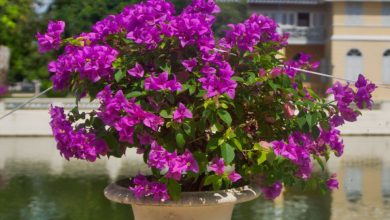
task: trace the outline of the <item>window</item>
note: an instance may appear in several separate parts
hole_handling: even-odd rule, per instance
[[[390,197],[390,168],[389,166],[385,166],[382,170],[381,181],[382,195],[385,199],[389,199]]]
[[[325,24],[325,17],[323,13],[313,13],[312,16],[313,20],[312,18],[312,26],[317,27],[323,27]]]
[[[361,25],[362,23],[362,11],[363,13],[362,7],[362,3],[360,2],[346,2],[346,6],[345,10],[346,16],[345,24],[348,25]]]
[[[351,49],[347,54],[346,59],[346,63],[345,70],[346,68],[345,77],[346,79],[356,81],[358,77],[359,74],[363,73],[363,64],[362,53],[357,49]]]
[[[346,167],[344,183],[344,187],[346,194],[347,199],[352,202],[355,202],[361,199],[362,195],[363,187],[363,178],[362,171],[360,168],[356,167],[348,167],[350,166]]]
[[[289,24],[291,25],[295,25],[295,14],[294,13],[290,13],[289,18]]]
[[[390,48],[383,53],[382,64],[382,78],[384,83],[389,84],[390,84]]]
[[[388,2],[382,2],[382,24],[385,26],[390,26],[390,3]]]
[[[280,14],[281,18],[281,25],[286,26],[293,26],[295,22],[295,16],[296,14],[292,12],[284,12]]]
[[[298,23],[297,25],[299,26],[306,27],[310,26],[310,13],[300,13],[302,12],[298,13]]]

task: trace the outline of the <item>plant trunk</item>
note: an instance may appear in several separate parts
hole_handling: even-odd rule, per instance
[[[10,49],[6,46],[0,45],[0,86],[5,86],[7,83],[7,76],[9,68],[10,58]]]

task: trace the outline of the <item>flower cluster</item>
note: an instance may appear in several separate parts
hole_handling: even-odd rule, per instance
[[[178,198],[180,191],[216,190],[248,184],[255,179],[261,178],[259,185],[267,199],[273,199],[281,193],[283,187],[315,181],[318,186],[330,190],[338,187],[335,175],[321,174],[319,178],[312,173],[316,161],[322,166],[322,160],[327,159],[333,154],[338,157],[343,154],[344,147],[338,127],[348,121],[355,121],[360,113],[358,109],[373,107],[372,94],[376,86],[361,75],[355,85],[356,89],[337,82],[327,91],[334,96],[335,102],[328,102],[305,85],[301,69],[310,70],[317,69],[320,63],[312,61],[309,55],[302,53],[289,62],[278,56],[278,50],[286,46],[288,36],[279,34],[276,22],[266,16],[254,14],[244,22],[230,25],[224,37],[218,40],[214,35],[212,26],[220,9],[214,0],[195,0],[180,12],[176,13],[173,4],[165,0],[146,0],[140,3],[127,6],[118,14],[110,15],[92,26],[92,30],[61,40],[65,25],[62,21],[50,22],[46,35],[37,33],[38,43],[42,52],[63,47],[63,53],[48,65],[55,90],[69,89],[78,100],[84,97],[99,101],[99,107],[91,112],[80,112],[77,106],[66,116],[62,108],[56,107],[51,109],[51,125],[58,149],[66,159],[75,158],[92,161],[103,155],[120,157],[125,154],[127,148],[136,148],[152,171],[149,177],[139,175],[133,179],[129,188],[137,198],[151,197],[159,201]]]
[[[50,62],[48,68],[50,73],[54,73],[51,79],[54,85],[54,89],[59,90],[69,87],[70,82],[72,78],[72,74],[75,72],[79,72],[79,79],[86,79],[94,83],[102,79],[108,80],[112,79],[112,74],[114,70],[112,64],[118,54],[116,50],[108,46],[93,45],[95,46],[87,46],[81,47],[67,46],[65,49],[65,53],[62,55],[55,61]]]
[[[213,171],[216,175],[221,176],[225,174],[225,166],[224,159],[222,158],[214,158],[212,161],[212,163],[209,168],[212,172]],[[231,171],[227,176],[230,181],[234,183],[235,182],[236,182],[242,178],[242,176],[235,171]]]
[[[283,187],[281,182],[279,181],[277,181],[271,185],[266,187],[262,187],[261,189],[263,194],[266,199],[272,200],[276,198],[281,194]]]
[[[150,181],[144,176],[139,174],[132,181],[134,186],[128,188],[135,194],[133,195],[137,198],[149,197],[153,197],[154,200],[158,201],[162,201],[162,202],[170,199],[170,197],[168,193],[168,191],[165,184],[156,182]]]
[[[61,35],[64,31],[65,27],[65,22],[61,21],[50,21],[48,25],[47,31],[45,34],[37,33],[36,37],[38,41],[39,49],[41,53],[47,52],[54,49],[59,49],[61,42],[62,42]]]
[[[146,90],[153,90],[157,91],[162,90],[167,90],[173,92],[178,91],[182,89],[182,85],[178,82],[177,81],[175,77],[171,80],[168,80],[168,76],[169,77],[167,72],[162,72],[164,73],[161,73],[157,76],[150,76],[149,78],[145,79],[144,86]]]
[[[164,120],[160,117],[152,113],[143,110],[140,106],[135,103],[135,99],[127,100],[121,90],[117,91],[113,96],[110,86],[106,86],[102,91],[97,94],[97,98],[99,98],[101,102],[101,106],[97,114],[100,119],[102,119],[105,124],[112,126],[115,128],[119,135],[119,140],[125,142],[132,144],[134,143],[133,137],[136,126],[142,124],[147,127],[154,131],[158,131],[159,127],[164,124]]]
[[[78,130],[73,130],[71,123],[67,120],[63,109],[58,107],[52,107],[50,110],[50,114],[52,119],[50,123],[52,128],[53,134],[57,142],[57,147],[60,151],[63,156],[68,160],[73,157],[90,161],[92,162],[96,160],[99,156],[103,156],[107,154],[109,150],[105,142],[97,137],[94,133],[89,133],[82,129]]]
[[[231,30],[227,31],[226,37],[221,40],[227,48],[237,47],[241,50],[248,51],[253,51],[255,46],[260,42],[274,42],[272,43],[278,42],[282,46],[287,44],[287,35],[282,36],[277,33],[277,23],[271,19],[265,16],[261,15],[253,14],[250,18],[242,23],[236,24],[232,24],[228,25]]]
[[[181,179],[182,175],[189,171],[195,173],[199,173],[199,167],[196,161],[191,153],[187,149],[182,155],[178,155],[176,151],[171,153],[166,150],[155,141],[151,142],[151,148],[148,159],[148,163],[149,167],[152,167],[161,170],[161,171],[167,169],[166,176],[167,178],[171,178],[179,181]]]
[[[356,93],[348,84],[343,86],[340,82],[336,82],[332,87],[328,89],[327,94],[333,94],[339,111],[339,114],[334,115],[332,119],[333,126],[338,126],[344,124],[344,121],[352,122],[356,121],[358,116],[359,116],[359,112],[355,110],[351,107],[351,103],[355,102],[358,108],[362,109],[366,107],[371,110],[372,106],[372,97],[371,93],[376,89],[376,85],[370,82],[360,73],[358,80],[355,84],[357,89]]]

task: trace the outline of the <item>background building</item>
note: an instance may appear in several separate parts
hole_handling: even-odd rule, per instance
[[[386,84],[390,84],[390,0],[247,0],[249,11],[264,14],[279,22],[281,32],[290,32],[289,46],[285,50],[286,58],[293,58],[298,52],[304,52],[313,55],[315,60],[321,61],[320,71],[339,77],[355,80],[361,72],[374,82]],[[309,79],[313,88],[323,93],[329,81],[323,77],[311,76]],[[379,88],[374,95],[376,101],[383,101],[390,100],[390,94],[389,90]]]

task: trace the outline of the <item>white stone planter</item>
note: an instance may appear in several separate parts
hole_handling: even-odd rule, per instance
[[[135,220],[231,220],[233,209],[236,204],[252,200],[256,198],[260,195],[260,189],[249,186],[245,186],[227,190],[223,190],[215,192],[211,191],[203,192],[183,192],[180,201],[173,201],[159,202],[149,198],[141,199],[136,199],[128,188],[129,182],[128,180],[123,180],[109,185],[105,188],[104,193],[107,198],[112,201],[124,204],[131,204],[133,211]]]

